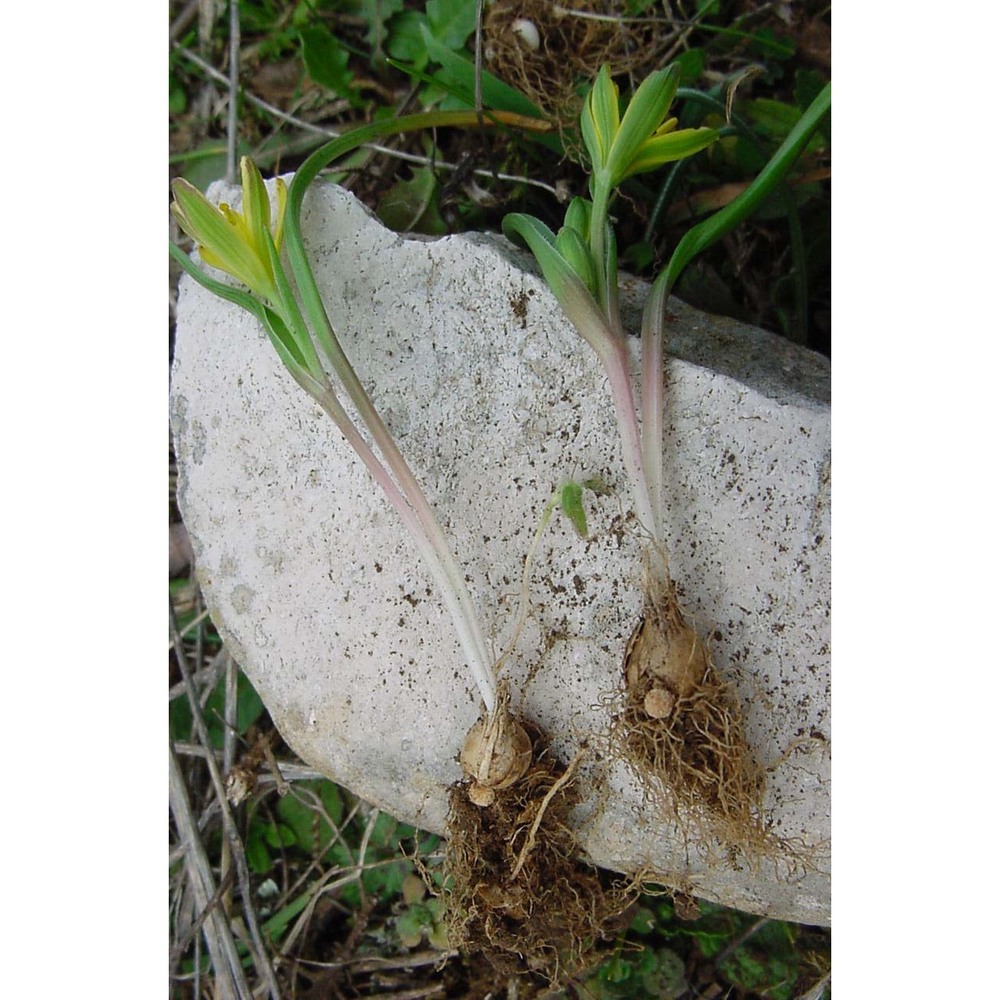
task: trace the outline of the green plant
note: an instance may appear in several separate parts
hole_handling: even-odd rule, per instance
[[[273,215],[263,179],[249,158],[242,159],[243,205],[239,213],[226,205],[217,207],[183,179],[174,181],[174,214],[181,228],[197,242],[203,260],[238,279],[249,288],[249,293],[212,278],[173,244],[170,253],[194,279],[212,292],[246,309],[260,322],[282,362],[298,384],[318,402],[358,454],[410,532],[421,555],[444,597],[487,712],[492,714],[498,701],[492,660],[470,594],[441,527],[418,482],[402,456],[340,344],[317,287],[301,237],[299,220],[304,194],[321,169],[334,159],[377,137],[436,126],[474,124],[477,116],[468,112],[438,112],[379,122],[355,130],[323,146],[298,169],[287,193],[282,180],[275,181],[276,209]],[[346,412],[322,361],[328,362],[340,387],[353,404],[374,444],[373,448]],[[545,128],[542,122],[497,111],[488,120],[531,128]],[[285,270],[279,251],[285,241],[291,276]]]
[[[540,220],[518,212],[505,217],[504,233],[522,238],[534,253],[550,287],[581,336],[597,354],[607,374],[621,434],[625,462],[638,518],[656,545],[663,544],[657,489],[662,450],[655,428],[649,429],[643,442],[629,376],[625,332],[618,304],[617,244],[608,219],[612,195],[625,178],[692,155],[718,139],[716,129],[677,129],[678,119],[665,117],[678,87],[680,71],[675,67],[653,74],[642,83],[622,117],[619,110],[618,91],[607,65],[603,66],[585,104],[580,126],[591,167],[590,202],[578,197],[569,204],[563,226],[556,235]],[[656,394],[654,371],[646,368],[645,394]]]
[[[605,64],[585,102],[580,126],[590,166],[590,200],[574,198],[557,235],[535,217],[517,212],[504,218],[504,232],[523,239],[533,252],[552,291],[581,338],[595,351],[607,375],[637,519],[646,537],[642,613],[625,647],[625,703],[615,725],[617,752],[636,769],[650,797],[670,816],[683,815],[685,823],[751,857],[771,856],[778,847],[763,818],[764,775],[743,734],[742,709],[731,687],[713,666],[709,648],[682,611],[670,570],[662,519],[665,312],[668,296],[677,278],[691,260],[754,211],[787,173],[830,107],[830,85],[823,88],[760,174],[735,200],[688,231],[651,287],[643,313],[641,336],[641,421],[632,392],[626,336],[619,307],[616,239],[608,218],[613,192],[629,177],[690,156],[716,142],[720,133],[710,128],[678,129],[677,118],[664,119],[678,88],[680,72],[676,65],[646,78],[621,115],[618,91]]]
[[[717,141],[720,132],[711,128],[677,129],[678,118],[664,119],[679,86],[680,70],[676,65],[647,78],[634,94],[623,117],[619,111],[619,96],[607,66],[602,67],[581,115],[581,130],[590,166],[590,201],[574,197],[566,212],[564,224],[556,235],[540,219],[518,212],[505,217],[504,232],[525,242],[533,252],[553,293],[585,342],[596,352],[608,376],[637,516],[655,548],[663,549],[660,503],[662,483],[664,320],[668,296],[684,268],[698,255],[753,213],[775,188],[799,156],[830,107],[830,84],[822,89],[751,185],[729,204],[693,228],[681,240],[652,286],[642,317],[641,426],[629,378],[625,334],[618,303],[617,249],[608,217],[613,193],[629,177],[690,156]]]
[[[173,46],[170,61],[171,162],[202,189],[225,171],[226,132],[235,127],[237,155],[252,154],[261,170],[290,170],[323,141],[322,131],[347,129],[354,120],[391,113],[410,92],[414,78],[425,85],[418,98],[434,96],[449,106],[475,107],[475,66],[461,44],[440,49],[425,41],[422,28],[429,26],[428,5],[418,0],[239,0],[242,27],[239,117],[231,126],[226,123],[225,74],[211,68],[223,66],[229,47],[227,32],[228,5],[214,5],[217,19],[205,28],[181,27],[192,5],[171,4]],[[710,124],[723,134],[707,155],[682,162],[684,188],[676,184],[682,170],[667,170],[627,178],[622,193],[636,212],[622,210],[618,234],[621,260],[645,274],[655,260],[666,261],[683,219],[696,220],[718,208],[715,192],[725,193],[755,174],[784,137],[778,126],[791,125],[790,105],[803,112],[810,103],[809,85],[818,92],[814,45],[782,23],[785,5],[753,5],[701,0],[691,6],[691,22],[678,22],[688,47],[676,56],[681,69],[681,125]],[[240,821],[248,851],[258,828],[265,844],[271,877],[253,880],[253,900],[265,925],[283,995],[316,989],[313,961],[342,964],[353,978],[333,985],[331,989],[365,994],[390,988],[382,979],[369,981],[356,960],[372,953],[394,959],[400,947],[394,921],[398,915],[407,929],[405,892],[370,913],[370,924],[363,934],[348,933],[368,920],[355,881],[328,894],[339,920],[315,919],[325,932],[313,938],[304,934],[291,946],[288,932],[309,904],[313,890],[292,888],[309,865],[332,864],[335,880],[354,871],[367,824],[355,818],[341,830],[351,858],[331,862],[324,838],[289,841],[293,825],[284,821],[272,794],[270,813],[265,803],[249,806]],[[703,261],[720,276],[747,320],[780,330],[773,311],[757,311],[741,286],[755,279],[801,321],[804,310],[791,300],[804,271],[784,237],[783,226],[767,222],[749,232],[748,243],[758,238],[758,247],[744,269],[734,272],[738,232],[699,256],[673,286],[686,299],[683,283]],[[668,949],[704,971],[708,953],[717,957],[752,928],[756,918],[706,906],[703,918],[693,923],[678,923],[668,902],[646,899],[640,912],[651,917],[647,928],[629,933],[630,944],[658,953]],[[463,201],[458,220],[441,211],[448,229],[493,227],[502,212],[515,208],[543,216],[555,231],[562,219],[544,215],[552,202],[532,196],[542,188],[492,181],[480,172],[479,179],[500,204],[487,210]],[[471,150],[459,135],[442,133],[443,141],[418,149],[428,160],[394,224],[406,228],[408,210],[420,207],[437,176],[427,215],[435,229],[434,210],[448,174],[441,169],[471,153],[467,162],[484,165],[482,150]],[[803,225],[809,270],[815,267],[818,282],[827,281],[822,258],[829,231],[828,199],[801,185],[794,188]],[[534,141],[491,146],[490,164],[510,173],[554,180],[548,169],[554,158]],[[759,154],[749,133],[728,134],[725,116],[727,89],[750,63],[763,71],[751,85],[740,85],[740,98],[753,86],[754,94],[785,103],[779,111],[757,100],[734,103],[764,152]],[[440,992],[442,985],[474,977],[480,968],[452,956],[444,970],[429,964],[401,969],[406,988]],[[181,756],[196,815],[207,822],[206,837],[218,828],[220,813],[203,762],[194,756]],[[828,956],[828,932],[790,926],[802,980],[793,996],[803,996],[816,977],[809,974],[812,953]],[[298,70],[298,83],[288,102],[257,85],[255,70],[272,63]],[[217,967],[211,980],[189,982],[177,974],[193,967],[188,960],[183,967],[172,965],[171,996],[187,998],[226,988],[225,968]],[[359,196],[374,208],[398,175],[379,153],[376,170],[360,175]],[[171,737],[181,745],[192,739],[190,706],[174,687],[171,704]],[[724,995],[735,987],[756,998],[774,995],[762,980],[753,992],[749,981],[727,978],[721,970],[700,993]],[[182,633],[204,615],[184,609],[192,584],[176,580],[171,589]],[[482,91],[484,106],[538,114],[506,102],[493,81],[512,90],[491,73],[483,72]],[[742,945],[763,961],[771,948],[784,949],[782,936],[758,932]],[[828,6],[807,2],[790,6],[795,20],[826,21]],[[212,743],[217,745],[222,733],[221,683],[207,714]],[[190,888],[182,873],[171,883],[171,901],[180,911],[190,906]],[[332,793],[308,782],[304,787],[315,818],[322,803],[329,813]],[[411,53],[392,56],[387,47],[390,37],[403,38],[403,18],[410,22]],[[215,632],[206,629],[204,639],[188,643],[190,651],[217,652],[221,644]],[[423,77],[404,77],[385,61],[386,54],[396,62],[421,64]],[[659,12],[648,0],[629,0],[626,14],[651,17]],[[756,211],[758,220],[785,210],[773,193]],[[573,186],[579,182],[573,165],[564,160],[555,176]],[[695,102],[713,94],[717,102],[709,118],[696,113]],[[211,836],[211,863],[220,873],[219,836]],[[209,932],[218,907],[194,914]],[[215,687],[198,655],[199,687]],[[632,966],[648,960],[624,947],[620,957]],[[322,63],[323,49],[331,40],[337,55],[326,68]],[[241,941],[246,937],[246,925],[234,910],[232,923]],[[408,847],[396,850],[397,869],[406,872]],[[281,766],[301,764],[289,751],[281,751]],[[253,991],[266,993],[266,980],[261,969]],[[527,133],[556,147],[556,135]],[[485,63],[509,83],[518,82],[489,62]],[[340,791],[349,815],[355,804],[348,794]],[[795,171],[808,170],[808,147]],[[352,106],[346,111],[331,95],[346,97]],[[284,887],[272,896],[263,889],[274,882]],[[207,971],[210,956],[203,949],[199,966]],[[357,153],[348,160],[352,167],[364,162]],[[656,42],[666,41],[669,28],[662,28]],[[791,253],[795,271],[783,265]],[[196,941],[185,954],[198,956]],[[239,681],[240,698],[245,697],[244,680]],[[316,827],[322,831],[327,822],[319,817]],[[568,995],[588,996],[581,988]],[[710,303],[711,312],[727,311]],[[502,983],[493,994],[503,996]],[[721,968],[731,970],[728,958]]]
[[[443,900],[440,896],[427,897],[427,888],[422,878],[412,873],[407,875],[402,884],[401,894],[404,907],[395,919],[395,930],[401,944],[407,948],[417,948],[425,938],[431,946],[442,951],[449,947]]]

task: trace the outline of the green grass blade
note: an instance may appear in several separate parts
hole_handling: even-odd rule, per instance
[[[797,160],[831,105],[831,84],[827,83],[792,129],[786,139],[750,186],[728,205],[688,231],[678,244],[662,275],[668,288],[672,288],[677,278],[690,261],[751,215],[783,179]]]
[[[440,85],[472,107],[475,107],[475,64],[442,44],[425,26],[421,24],[421,30],[428,53],[432,59],[443,67],[443,73],[436,74],[430,79],[433,84]],[[506,110],[532,117],[543,118],[542,110],[523,94],[484,69],[482,75],[482,98],[484,105],[497,110]]]
[[[264,305],[249,294],[228,284],[209,277],[204,270],[200,267],[179,247],[173,243],[169,243],[169,251],[171,255],[189,275],[210,292],[245,309],[263,323]]]

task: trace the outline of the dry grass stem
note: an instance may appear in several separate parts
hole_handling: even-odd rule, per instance
[[[209,752],[205,758],[220,812],[225,840],[229,843],[236,868],[240,889],[244,919],[252,942],[251,952],[258,975],[266,985],[274,1000],[280,1000],[280,992],[267,953],[253,907],[249,872],[242,842],[226,798],[224,784],[215,756]],[[211,744],[201,705],[197,696],[172,604],[169,604],[169,622],[175,645],[176,660],[187,689],[195,731],[203,746],[210,748]]]
[[[212,900],[218,900],[217,889],[211,867],[197,825],[193,820],[190,803],[182,774],[172,749],[169,755],[170,808],[180,838],[186,846],[185,865],[193,894],[218,985],[225,995],[242,998],[251,997],[229,925],[220,907],[216,905],[210,907]]]
[[[244,99],[249,103],[286,124],[292,125],[306,132],[330,139],[339,137],[343,132],[314,124],[304,119],[287,113],[249,92],[244,92]],[[461,164],[453,164],[441,159],[417,154],[370,142],[362,148],[408,163],[453,172],[466,168]],[[471,172],[474,176],[542,189],[557,198],[560,193],[551,185],[539,179],[476,168]],[[219,83],[228,84],[227,78],[195,53],[175,42],[174,47],[190,62]],[[269,154],[263,153],[254,159],[262,167],[269,163]],[[350,105],[344,101],[344,111]]]

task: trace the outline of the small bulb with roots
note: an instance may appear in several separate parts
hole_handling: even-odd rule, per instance
[[[673,709],[677,699],[675,695],[667,689],[659,687],[654,687],[646,693],[643,704],[646,714],[655,719],[667,718]]]
[[[464,774],[470,781],[469,798],[476,806],[484,807],[493,803],[496,791],[510,787],[526,773],[532,761],[531,740],[523,726],[513,718],[508,709],[509,695],[503,690],[492,713],[478,719],[466,736],[460,755],[460,763]]]
[[[468,789],[468,797],[471,802],[478,807],[483,808],[490,806],[495,801],[496,795],[494,789],[479,784],[473,780]]]

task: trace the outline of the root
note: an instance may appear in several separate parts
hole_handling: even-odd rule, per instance
[[[563,774],[556,781],[545,795],[538,807],[526,841],[511,876],[512,879],[516,879],[523,866],[527,856],[535,844],[538,831],[548,806],[553,798],[567,783],[570,779],[573,771],[585,752],[585,750],[580,750],[570,763]]]
[[[635,891],[616,884],[607,885],[596,869],[578,859],[579,847],[567,821],[578,796],[572,778],[583,751],[565,768],[554,759],[543,736],[532,730],[533,762],[522,778],[513,785],[497,790],[493,800],[486,806],[473,805],[464,784],[451,789],[449,833],[445,856],[447,918],[450,942],[466,952],[483,953],[499,976],[533,973],[554,984],[583,968],[592,949],[618,929],[618,919],[635,897]]]
[[[679,607],[672,581],[652,585],[647,581],[646,610],[627,647],[623,667],[626,682],[625,707],[614,723],[612,740],[617,752],[630,764],[642,781],[645,793],[684,831],[687,840],[705,844],[714,839],[722,842],[731,861],[740,854],[751,864],[776,854],[781,846],[765,825],[763,806],[765,770],[754,760],[744,736],[740,707],[732,686],[720,678],[713,665],[706,645],[688,624]]]

